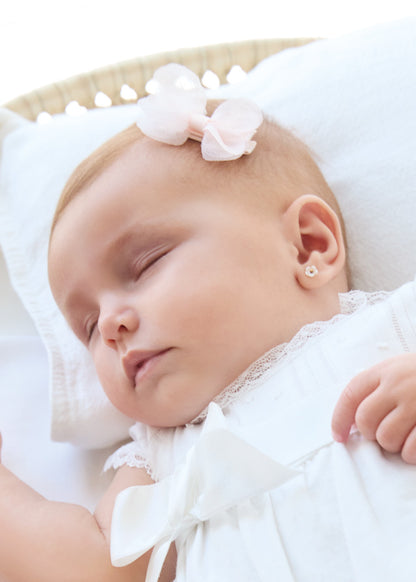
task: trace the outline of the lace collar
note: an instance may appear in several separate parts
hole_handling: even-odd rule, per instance
[[[252,364],[235,380],[222,391],[213,401],[223,409],[235,402],[265,381],[274,370],[275,366],[280,362],[295,355],[310,340],[322,334],[341,320],[362,309],[385,299],[390,293],[385,291],[370,293],[355,290],[339,294],[340,312],[329,320],[313,322],[304,326],[289,342],[277,345],[262,356]],[[207,415],[207,407],[193,420],[188,424],[196,424],[202,422]]]

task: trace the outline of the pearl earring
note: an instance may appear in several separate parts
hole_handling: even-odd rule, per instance
[[[316,266],[314,265],[309,265],[305,267],[305,276],[310,277],[308,278],[313,278],[318,275],[319,272]]]

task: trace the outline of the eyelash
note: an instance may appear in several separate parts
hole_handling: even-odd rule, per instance
[[[85,328],[86,330],[86,334],[87,342],[89,343],[92,337],[94,331],[97,325],[98,321],[97,319],[93,319],[92,321],[88,321]]]
[[[168,254],[169,251],[165,250],[159,254],[153,254],[147,259],[145,259],[144,264],[142,260],[136,267],[135,270],[135,280],[138,280],[141,276],[143,274],[156,263],[161,259]]]

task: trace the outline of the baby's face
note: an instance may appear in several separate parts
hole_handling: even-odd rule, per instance
[[[293,250],[284,238],[277,218],[244,202],[244,183],[232,186],[219,179],[215,186],[186,168],[165,169],[164,153],[147,152],[147,170],[139,165],[137,147],[127,152],[70,203],[60,218],[52,237],[49,268],[51,286],[58,305],[75,333],[90,351],[100,380],[109,398],[117,408],[130,417],[154,426],[177,426],[192,420],[219,393],[261,355],[278,343],[289,340],[299,326],[292,320],[300,299],[292,270]]]

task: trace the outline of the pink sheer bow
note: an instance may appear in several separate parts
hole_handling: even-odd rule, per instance
[[[155,72],[152,82],[155,88],[155,93],[138,100],[139,112],[137,125],[145,135],[158,141],[172,145],[182,145],[188,139],[193,139],[201,142],[202,157],[208,161],[223,161],[234,160],[252,152],[257,143],[251,139],[263,120],[262,112],[257,105],[247,99],[230,99],[220,104],[211,117],[206,116],[207,95],[197,75],[182,65],[169,64],[160,68]]]

